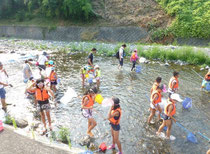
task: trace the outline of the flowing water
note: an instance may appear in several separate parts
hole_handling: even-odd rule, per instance
[[[153,82],[157,76],[162,76],[162,82],[167,85],[173,71],[177,69],[180,73],[180,85],[179,94],[183,97],[190,97],[193,101],[193,105],[191,109],[187,110],[182,109],[181,103],[178,103],[177,108],[176,119],[187,128],[191,131],[195,133],[199,131],[209,137],[210,137],[210,93],[200,91],[201,79],[191,71],[191,66],[184,66],[172,65],[168,67],[162,66],[158,64],[141,64],[142,69],[141,73],[130,72],[131,63],[126,59],[123,71],[117,70],[118,61],[114,58],[101,57],[97,56],[94,59],[94,63],[99,65],[102,72],[102,80],[100,88],[100,92],[104,98],[114,96],[120,98],[122,111],[120,138],[122,144],[123,152],[135,154],[136,153],[205,153],[209,148],[209,142],[197,135],[198,144],[187,142],[186,136],[188,134],[174,123],[172,127],[172,134],[176,137],[176,141],[168,141],[158,138],[155,134],[159,126],[158,124],[151,126],[147,125],[146,121],[149,115],[148,109],[149,107],[149,103],[146,95],[148,95]],[[81,99],[75,98],[67,104],[58,103],[57,108],[52,109],[51,113],[53,124],[55,130],[62,126],[70,128],[72,145],[84,149],[84,147],[80,146],[81,139],[86,135],[87,127],[87,120],[81,114]],[[82,65],[85,65],[87,61],[86,55],[80,54],[69,56],[65,53],[53,53],[52,58],[56,64],[56,70],[62,84],[58,87],[59,91],[59,97],[62,97],[68,87],[72,87],[76,91],[78,95],[83,96],[84,89],[81,86],[81,81],[79,71]],[[102,108],[97,102],[94,106],[98,112],[93,112],[94,117],[96,120],[98,125],[93,130],[95,137],[94,143],[98,145],[102,142],[106,142],[107,144],[111,144],[111,135],[109,121],[104,121],[102,117],[106,117],[108,113],[109,108]],[[21,76],[22,76],[22,65],[11,64],[5,66],[12,79],[12,83],[15,85],[13,89],[7,89],[7,97],[13,97],[13,101],[19,97],[24,98],[23,93],[20,89],[24,87]],[[112,153],[112,151],[107,151],[107,153]],[[200,75],[204,75],[203,71]],[[164,97],[168,97],[165,93]]]

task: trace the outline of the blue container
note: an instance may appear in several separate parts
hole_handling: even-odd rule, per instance
[[[188,132],[187,139],[187,140],[193,143],[198,143],[197,139],[193,133],[192,135],[191,131],[189,134]]]
[[[137,66],[136,67],[136,73],[140,73],[141,71],[141,66],[139,65]]]
[[[182,105],[184,109],[188,109],[192,107],[192,100],[190,98],[186,97],[182,103]]]
[[[88,81],[89,84],[92,84],[93,83],[93,79],[91,78],[89,78]]]
[[[209,91],[210,91],[210,82],[207,82],[206,85],[206,90]]]

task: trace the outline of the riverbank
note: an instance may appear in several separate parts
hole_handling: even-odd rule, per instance
[[[15,129],[13,128],[5,125],[4,131],[0,132],[0,141],[1,153],[4,154],[29,154],[41,154],[39,153],[46,154],[64,154],[73,153],[75,154],[81,152],[83,151],[79,149],[73,149],[75,148],[70,149],[64,145],[58,144],[53,143],[40,138],[35,140],[30,138],[23,134],[26,134],[20,129],[13,130]]]
[[[15,52],[24,52],[24,50],[32,50],[35,54],[43,51],[52,52],[62,52],[66,53],[70,55],[78,52],[84,54],[90,51],[93,47],[97,48],[97,55],[110,57],[115,55],[118,50],[123,43],[114,44],[116,43],[111,43],[89,42],[72,42],[50,41],[37,40],[17,39],[12,39],[2,38],[1,40],[2,47],[0,47],[0,52],[6,53],[12,50]],[[154,45],[144,44],[134,44],[128,43],[125,51],[128,59],[134,49],[138,49],[138,55],[144,57],[151,61],[155,61],[165,63],[174,63],[184,65],[190,64],[195,65],[199,65],[203,67],[210,66],[210,47],[198,47],[169,45],[167,46],[155,44]]]

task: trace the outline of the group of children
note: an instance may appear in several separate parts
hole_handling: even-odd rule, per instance
[[[44,129],[42,133],[43,135],[46,134],[47,130],[46,120],[46,116],[49,123],[49,129],[52,130],[50,113],[50,109],[51,109],[49,101],[49,100],[51,96],[53,101],[55,97],[55,94],[53,94],[57,92],[56,86],[57,84],[57,79],[58,79],[57,75],[55,71],[55,66],[53,61],[51,60],[49,61],[47,61],[44,66],[40,67],[40,65],[37,65],[40,70],[39,74],[40,78],[36,80],[35,79],[32,75],[28,80],[26,88],[26,92],[27,96],[33,97],[32,98],[36,107],[38,107],[38,111],[40,112],[41,118],[42,121],[44,125]]]
[[[172,125],[172,121],[176,122],[176,120],[174,117],[174,116],[176,112],[176,103],[182,101],[178,94],[177,95],[177,91],[179,87],[179,83],[178,79],[179,77],[179,73],[175,71],[169,82],[168,87],[168,93],[169,93],[167,102],[164,107],[162,112],[162,109],[160,103],[162,102],[161,97],[162,99],[162,94],[164,87],[164,85],[160,85],[162,79],[161,77],[157,77],[155,82],[152,87],[150,93],[151,93],[150,102],[150,114],[147,121],[149,125],[150,124],[154,124],[154,122],[152,122],[152,118],[154,117],[156,111],[158,111],[158,121],[161,121],[161,116],[163,121],[163,122],[161,126],[159,128],[156,134],[159,136],[165,126],[167,127],[166,136],[167,139],[170,139],[170,134]]]

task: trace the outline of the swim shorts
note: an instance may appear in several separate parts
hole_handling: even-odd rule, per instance
[[[110,124],[111,126],[114,131],[119,131],[120,129],[120,124],[116,125],[115,125],[111,123]]]
[[[51,107],[49,101],[50,100],[45,100],[47,101],[38,101],[39,107],[39,111],[41,112],[45,110],[46,111],[50,111]]]
[[[93,118],[92,115],[92,109],[82,109],[82,114],[84,117],[90,119],[88,118]]]
[[[0,88],[0,97],[1,99],[5,99],[6,95],[6,92],[4,88]]]

